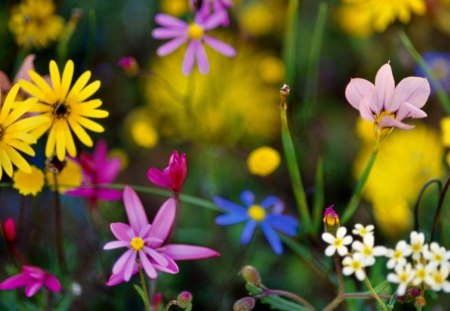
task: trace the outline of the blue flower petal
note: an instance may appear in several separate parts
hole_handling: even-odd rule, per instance
[[[289,236],[293,236],[297,235],[298,231],[298,221],[294,217],[286,215],[282,215],[268,214],[265,221],[267,223],[274,228]]]
[[[267,223],[263,222],[261,222],[261,226],[262,230],[273,250],[277,255],[281,255],[283,252],[283,247],[281,241],[276,232],[276,231],[271,228]]]
[[[247,209],[233,202],[227,200],[223,198],[215,196],[213,199],[214,203],[220,208],[226,211],[234,213],[247,214]]]
[[[281,212],[284,205],[281,199],[276,196],[266,196],[260,204],[261,207],[266,208],[270,207],[271,206],[278,206],[281,205],[281,209],[280,211],[280,207],[277,207],[277,212]]]
[[[255,198],[254,194],[250,191],[248,190],[246,190],[242,192],[240,196],[241,200],[244,204],[245,206],[249,207],[254,204]]]
[[[247,214],[235,213],[229,213],[218,216],[215,220],[216,224],[221,225],[230,225],[234,224],[247,220],[248,218]]]
[[[249,220],[246,224],[243,230],[241,237],[241,243],[244,244],[248,244],[251,239],[255,229],[257,222],[253,221],[254,220]]]

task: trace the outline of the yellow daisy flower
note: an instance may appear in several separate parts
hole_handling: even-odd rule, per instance
[[[256,175],[262,176],[266,176],[270,174],[275,171],[275,170],[279,165],[281,160],[280,155],[275,149],[268,147],[261,147],[252,151],[248,157],[247,162],[248,168],[251,174]]]
[[[46,47],[50,41],[56,41],[61,34],[64,27],[64,21],[60,16],[54,15],[55,7],[52,1],[48,0],[27,0],[14,6],[11,11],[11,16],[9,22],[9,28],[13,34],[18,45],[26,49],[31,47],[42,48]]]
[[[45,181],[43,172],[38,168],[32,165],[31,166],[31,172],[27,173],[21,170],[16,171],[13,176],[13,188],[17,189],[21,195],[26,195],[31,195],[30,194],[34,196],[42,190]]]
[[[32,111],[40,113],[47,117],[47,122],[34,130],[32,133],[37,138],[41,137],[45,132],[49,131],[45,152],[46,157],[50,157],[55,151],[57,156],[60,161],[64,160],[67,152],[71,157],[75,157],[77,153],[72,133],[86,146],[91,147],[94,143],[84,128],[94,132],[104,132],[104,127],[88,118],[104,118],[108,116],[108,111],[97,109],[103,102],[99,99],[86,100],[93,95],[100,87],[100,81],[95,81],[88,84],[92,72],[87,71],[82,74],[71,87],[74,69],[74,63],[70,59],[66,64],[61,78],[60,72],[55,61],[52,60],[49,66],[50,70],[51,86],[47,83],[45,79],[34,71],[28,72],[32,82],[21,80],[19,82],[25,91],[34,97],[38,98],[39,102],[32,107]]]
[[[33,157],[36,154],[30,145],[36,142],[36,138],[29,134],[33,129],[40,126],[46,119],[38,116],[23,118],[23,115],[36,103],[36,99],[29,99],[20,103],[15,101],[20,86],[16,84],[10,90],[0,110],[0,181],[4,170],[8,176],[13,176],[13,164],[21,170],[30,173],[31,169],[28,163],[18,151],[20,151]]]
[[[83,178],[82,169],[80,165],[76,162],[72,160],[68,159],[65,162],[63,167],[57,175],[58,192],[63,193],[66,191],[80,186]],[[46,173],[46,177],[47,183],[51,190],[55,192],[55,182],[54,173],[47,169]]]

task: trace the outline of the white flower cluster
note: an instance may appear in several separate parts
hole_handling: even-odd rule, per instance
[[[389,282],[398,284],[397,294],[401,296],[405,294],[408,287],[415,287],[419,288],[423,286],[434,291],[439,291],[450,292],[450,283],[447,279],[450,273],[450,251],[448,251],[437,243],[426,244],[424,234],[413,231],[410,235],[410,244],[403,240],[399,241],[396,245],[395,249],[389,249],[383,246],[375,246],[373,233],[374,227],[373,225],[364,226],[360,224],[356,224],[352,232],[361,239],[354,239],[351,235],[347,235],[347,228],[340,226],[334,235],[328,232],[322,233],[322,239],[330,245],[325,250],[326,256],[332,256],[336,253],[341,256],[345,256],[342,262],[344,275],[350,275],[354,274],[358,280],[362,281],[366,278],[365,268],[375,264],[375,257],[384,256],[388,258],[387,264],[387,268],[393,270],[386,278]],[[350,253],[347,246],[351,244],[352,251]]]

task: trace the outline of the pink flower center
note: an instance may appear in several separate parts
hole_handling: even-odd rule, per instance
[[[135,250],[135,251],[139,251],[143,248],[145,243],[143,239],[139,237],[133,237],[130,243],[131,247],[131,248]]]
[[[250,218],[258,222],[263,220],[266,216],[266,212],[265,211],[261,206],[257,205],[252,205],[248,210],[248,214]]]
[[[191,39],[198,40],[202,39],[204,32],[203,28],[199,25],[195,23],[191,23],[188,28],[188,37]]]

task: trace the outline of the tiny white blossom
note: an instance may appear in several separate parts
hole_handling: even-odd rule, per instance
[[[389,282],[394,283],[398,283],[399,285],[397,289],[397,293],[399,296],[403,296],[406,292],[409,283],[413,280],[415,273],[410,263],[405,264],[407,265],[397,265],[395,268],[395,273],[389,273],[387,279]]]
[[[366,276],[365,275],[364,266],[365,268],[364,260],[361,254],[359,253],[355,253],[351,256],[347,256],[342,260],[343,268],[342,273],[347,276],[353,274],[355,274],[356,278],[360,281],[364,280]]]
[[[424,257],[431,263],[435,263],[433,264],[438,265],[449,266],[450,255],[450,251],[448,251],[443,247],[441,247],[438,243],[434,242],[432,242],[427,250],[424,251]]]
[[[364,226],[358,223],[359,224],[355,224],[355,226],[353,230],[352,231],[353,234],[358,235],[364,238],[367,235],[373,235],[374,233],[373,231],[375,226],[371,225]]]
[[[429,276],[431,266],[429,265],[425,266],[422,264],[416,264],[414,267],[414,278],[412,281],[412,282],[414,286],[418,286],[424,283],[425,283],[426,278]]]
[[[419,233],[415,231],[412,231],[410,235],[410,241],[412,253],[412,258],[415,260],[419,260],[421,257],[425,249],[424,245],[425,241],[425,237],[423,233]]]
[[[436,266],[430,265],[429,272],[425,280],[426,284],[430,286],[433,291],[438,291],[442,290],[445,292],[450,292],[450,283],[447,279],[449,275],[449,270],[448,266],[444,265],[439,268]]]
[[[326,232],[322,234],[322,239],[330,245],[325,249],[326,256],[333,256],[336,252],[341,256],[345,256],[348,252],[347,246],[352,242],[353,238],[350,236],[346,236],[347,230],[345,227],[339,227],[337,231],[335,236],[330,233]]]
[[[397,243],[395,250],[389,249],[387,249],[386,256],[386,257],[390,258],[388,262],[387,263],[387,267],[390,269],[394,268],[397,265],[405,265],[406,261],[405,257],[411,255],[412,251],[410,246],[403,240],[402,240]]]
[[[363,259],[366,266],[372,266],[375,262],[375,256],[382,256],[386,254],[387,249],[383,246],[374,246],[374,236],[371,234],[366,234],[363,238],[363,242],[359,241],[354,241],[352,245],[353,250],[357,252],[361,253]]]

